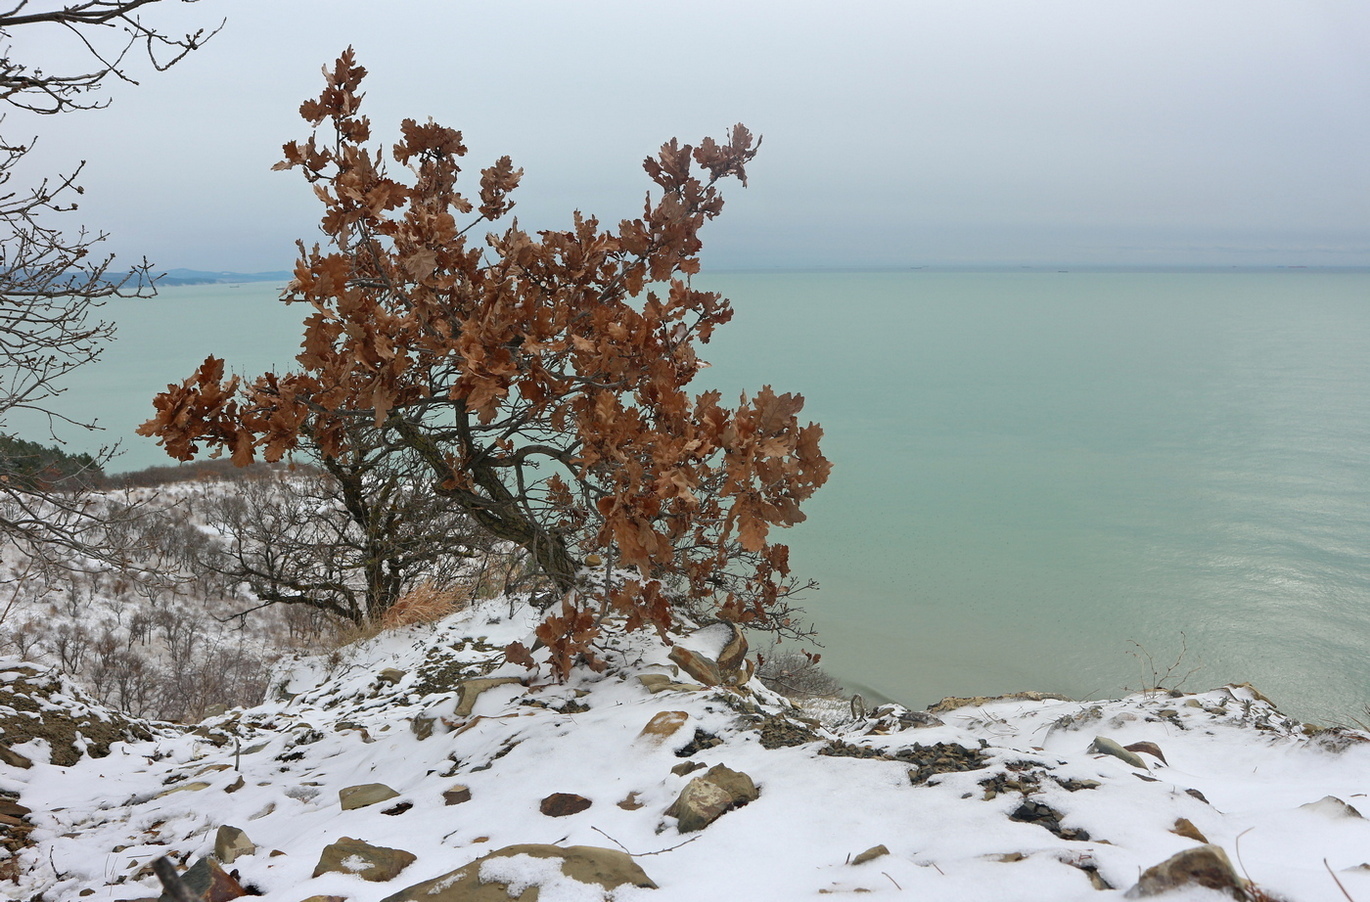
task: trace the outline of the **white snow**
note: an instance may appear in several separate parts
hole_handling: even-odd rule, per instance
[[[389,632],[344,650],[281,665],[267,703],[207,719],[202,730],[115,745],[108,756],[56,767],[35,742],[21,749],[37,762],[26,771],[0,764],[0,785],[32,810],[35,846],[22,852],[19,883],[2,885],[14,898],[106,902],[156,896],[161,888],[144,867],[158,855],[198,857],[211,851],[220,824],[243,828],[257,850],[230,865],[267,902],[296,902],[316,894],[373,902],[516,843],[586,845],[626,849],[660,888],[621,887],[618,900],[796,900],[848,895],[989,902],[1121,899],[1144,869],[1198,843],[1170,831],[1182,817],[1229,854],[1261,889],[1294,901],[1343,899],[1333,875],[1356,902],[1370,902],[1370,819],[1370,752],[1370,736],[1344,731],[1309,734],[1242,686],[1173,698],[1161,692],[1102,702],[1004,699],[941,714],[942,726],[900,728],[899,710],[819,729],[823,740],[768,750],[748,712],[798,721],[801,713],[754,681],[743,690],[646,691],[637,675],[671,670],[666,647],[645,633],[613,640],[606,673],[578,672],[565,684],[502,662],[499,648],[528,636],[536,615],[497,598],[433,625]],[[681,835],[664,811],[701,768],[682,777],[670,769],[687,761],[724,765],[753,777],[761,796],[698,832]],[[418,859],[387,884],[335,872],[312,878],[322,848],[344,836],[414,853]],[[890,753],[944,742],[982,753],[981,769],[940,773],[915,786],[906,760],[819,755],[828,741]],[[482,875],[540,887],[544,902],[605,898],[599,890],[564,878],[554,860],[508,855],[483,864]],[[466,719],[455,715],[456,689],[421,696],[419,686],[455,661],[468,666],[467,676],[518,677],[522,682],[487,690]],[[1085,830],[1090,838],[1064,839],[1040,825],[1009,819],[1026,797],[998,782],[1030,787],[1030,799],[1058,811],[1063,830]],[[1143,752],[1145,771],[1088,750],[1095,736],[1158,745],[1169,764]],[[400,796],[362,809],[340,810],[339,789],[379,781]],[[541,815],[539,802],[556,791],[592,799],[590,809],[558,819]],[[660,711],[685,712],[684,726],[661,742],[636,741],[641,729]],[[457,783],[470,787],[471,800],[449,807],[441,794]],[[722,742],[680,758],[698,729]],[[415,717],[434,718],[432,735],[421,741],[412,727]],[[856,866],[848,861],[879,844],[890,853]],[[395,687],[377,678],[386,667],[407,672]],[[1222,899],[1198,888],[1168,899]],[[1095,890],[1086,866],[1114,888]],[[166,793],[197,781],[208,788]],[[633,793],[640,807],[619,807]]]

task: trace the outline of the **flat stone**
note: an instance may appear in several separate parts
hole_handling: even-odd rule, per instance
[[[204,789],[209,788],[210,784],[206,782],[198,781],[179,785],[163,791],[157,794],[156,799],[180,792],[187,792],[200,791]]]
[[[529,902],[538,898],[538,888],[532,885],[519,896],[511,897],[506,884],[496,881],[482,883],[479,876],[482,865],[492,859],[522,855],[538,858],[560,858],[562,874],[581,883],[600,886],[606,892],[627,885],[653,889],[657,886],[630,856],[619,850],[586,846],[561,847],[543,844],[522,844],[503,848],[439,877],[410,886],[385,898],[382,902],[509,902],[512,897]]]
[[[693,685],[681,683],[673,680],[669,675],[657,673],[638,674],[638,680],[650,693],[654,694],[664,691],[695,691],[698,687]]]
[[[243,830],[229,825],[222,825],[217,832],[214,849],[214,856],[221,864],[230,864],[238,858],[247,855],[255,854],[256,846],[252,843]]]
[[[1177,818],[1169,832],[1205,844],[1209,842],[1207,838],[1192,822],[1185,818]]]
[[[471,799],[471,792],[468,786],[460,784],[456,784],[443,792],[443,797],[446,805],[454,805],[466,802]]]
[[[455,716],[464,718],[472,715],[476,701],[481,693],[497,686],[520,683],[522,681],[515,677],[501,677],[497,678],[477,678],[464,681],[458,688],[459,694],[459,700],[455,710]]]
[[[1237,874],[1224,850],[1216,845],[1206,844],[1179,853],[1144,871],[1137,884],[1126,893],[1127,898],[1155,896],[1187,885],[1196,885],[1220,891],[1226,891],[1238,898],[1245,898],[1246,882]]]
[[[1128,750],[1115,741],[1104,736],[1097,736],[1088,748],[1089,752],[1113,756],[1123,761],[1133,767],[1145,770],[1149,769],[1142,758],[1134,752]]]
[[[1359,819],[1363,817],[1359,811],[1346,802],[1334,796],[1329,795],[1319,800],[1301,805],[1298,809],[1313,812],[1336,818],[1350,818]]]
[[[324,848],[312,876],[316,877],[332,872],[355,875],[370,882],[386,882],[393,879],[405,868],[416,860],[416,856],[404,850],[373,846],[359,839],[344,837]]]
[[[677,645],[672,648],[669,654],[669,659],[678,665],[689,675],[706,686],[717,686],[722,684],[723,680],[720,670],[716,662],[695,651]]]
[[[851,865],[860,865],[884,856],[889,855],[889,850],[885,845],[881,844],[868,849],[856,856],[851,860]]]
[[[638,793],[636,791],[628,793],[630,794],[615,805],[624,810],[636,810],[640,809],[644,806],[642,802],[637,799]]]
[[[392,685],[398,684],[406,675],[406,671],[394,668],[385,668],[378,673],[377,678],[381,683]]]
[[[572,815],[588,809],[592,805],[592,801],[582,796],[570,793],[553,793],[542,800],[540,804],[540,812],[549,817],[562,817]]]
[[[928,707],[928,711],[933,714],[940,714],[966,707],[978,707],[993,702],[1014,700],[1019,701],[1036,701],[1053,700],[1070,701],[1069,697],[1059,694],[1034,691],[1026,691],[1006,695],[986,697],[982,696],[970,697],[947,697]]]
[[[1163,763],[1169,764],[1159,746],[1152,742],[1148,741],[1138,741],[1123,747],[1127,750],[1137,753],[1146,753],[1158,759]]]
[[[399,793],[384,784],[373,783],[351,786],[339,790],[340,805],[343,810],[351,810],[360,808],[398,797]]]
[[[659,743],[679,730],[689,718],[688,713],[683,711],[660,711],[652,717],[640,732],[639,737],[651,740]]]

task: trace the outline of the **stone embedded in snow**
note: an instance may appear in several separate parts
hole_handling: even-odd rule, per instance
[[[1357,809],[1339,798],[1329,795],[1319,800],[1301,805],[1299,809],[1339,818],[1359,818],[1363,817]]]
[[[315,895],[300,901],[303,902],[347,902],[347,898],[343,896],[329,895]]]
[[[432,736],[437,718],[429,716],[417,715],[410,720],[411,730],[419,741],[424,740]]]
[[[234,877],[224,871],[213,858],[206,856],[200,859],[189,869],[180,876],[182,882],[191,894],[191,898],[199,902],[225,902],[246,896],[247,892]],[[173,902],[172,896],[165,893],[160,897],[159,902]]]
[[[480,694],[492,688],[503,685],[520,683],[522,681],[515,677],[500,677],[496,678],[480,678],[470,679],[462,682],[458,688],[459,694],[459,700],[455,710],[455,716],[463,718],[471,716],[476,702]]]
[[[1118,758],[1133,767],[1145,770],[1148,769],[1144,761],[1136,753],[1125,748],[1115,741],[1104,736],[1096,736],[1087,750],[1092,753],[1108,755]]]
[[[1224,850],[1219,846],[1208,844],[1183,851],[1144,871],[1137,884],[1126,893],[1127,899],[1157,895],[1191,884],[1230,893],[1237,899],[1247,898],[1245,881],[1237,874]]]
[[[210,784],[206,782],[198,781],[175,786],[159,793],[154,797],[159,798],[176,793],[183,792],[194,792],[209,788]]]
[[[734,771],[721,764],[713,767],[705,775],[692,779],[664,814],[678,818],[677,828],[680,833],[693,832],[703,829],[728,811],[747,804],[759,798],[759,792],[750,777],[744,773]]]
[[[1163,763],[1169,764],[1160,748],[1155,743],[1148,741],[1138,741],[1130,744],[1124,747],[1126,750],[1138,753],[1144,752],[1155,757]]]
[[[678,645],[671,648],[669,659],[678,665],[688,674],[699,682],[707,686],[718,686],[724,681],[716,662],[696,651]]]
[[[28,769],[32,767],[32,762],[29,758],[22,754],[13,750],[4,744],[0,742],[0,763],[22,769]]]
[[[689,718],[688,713],[683,711],[660,711],[652,717],[639,733],[639,737],[655,741],[659,743],[679,730]]]
[[[637,676],[639,681],[649,693],[655,694],[662,691],[695,691],[698,687],[693,685],[676,682],[669,675],[658,673],[644,673]]]
[[[395,877],[410,864],[416,860],[416,856],[404,850],[373,846],[359,839],[344,837],[324,848],[312,876],[317,877],[330,872],[356,875],[369,882],[387,882]]]
[[[563,817],[578,813],[587,809],[592,805],[591,800],[579,795],[568,793],[553,793],[542,800],[540,804],[540,812],[549,817]]]
[[[390,685],[397,685],[404,677],[407,673],[402,670],[394,668],[386,668],[381,670],[377,677],[378,681]]]
[[[881,844],[868,849],[856,856],[851,860],[851,865],[860,865],[884,856],[889,855],[889,850],[885,845]]]
[[[217,833],[214,848],[214,857],[223,864],[230,864],[239,857],[255,853],[256,847],[247,836],[243,830],[229,825],[221,825]]]
[[[560,859],[560,876],[585,885],[597,885],[607,892],[626,885],[656,889],[656,885],[628,854],[618,850],[587,846],[562,847],[543,844],[523,844],[503,848],[439,877],[413,885],[385,898],[382,902],[482,902],[536,897],[537,883],[526,883],[521,880],[481,879],[481,871],[487,864],[494,873],[509,870],[512,863],[499,860],[523,856],[539,859]],[[530,869],[517,868],[526,881]]]
[[[373,783],[350,786],[339,790],[340,805],[343,810],[349,810],[361,808],[397,797],[399,793],[384,784]]]
[[[445,805],[454,805],[466,802],[471,799],[471,792],[468,786],[461,784],[456,784],[443,792],[443,796]]]
[[[1191,821],[1185,818],[1177,818],[1170,830],[1171,833],[1187,838],[1191,839],[1204,844],[1208,844],[1209,840]]]
[[[643,807],[643,803],[637,799],[638,794],[635,790],[627,795],[624,799],[616,803],[618,807],[624,810],[637,810]]]

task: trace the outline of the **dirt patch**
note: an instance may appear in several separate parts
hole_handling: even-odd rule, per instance
[[[153,733],[147,723],[131,719],[85,700],[70,686],[64,686],[58,677],[25,667],[14,670],[21,676],[0,684],[0,744],[11,747],[36,739],[45,740],[51,748],[51,762],[64,767],[75,764],[84,752],[94,758],[107,756],[113,742],[153,739]]]

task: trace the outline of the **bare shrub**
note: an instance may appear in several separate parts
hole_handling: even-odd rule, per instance
[[[793,699],[835,698],[843,693],[842,685],[819,665],[821,655],[810,653],[802,649],[779,649],[773,646],[771,651],[760,655],[762,662],[757,671],[757,676],[767,688]]]

